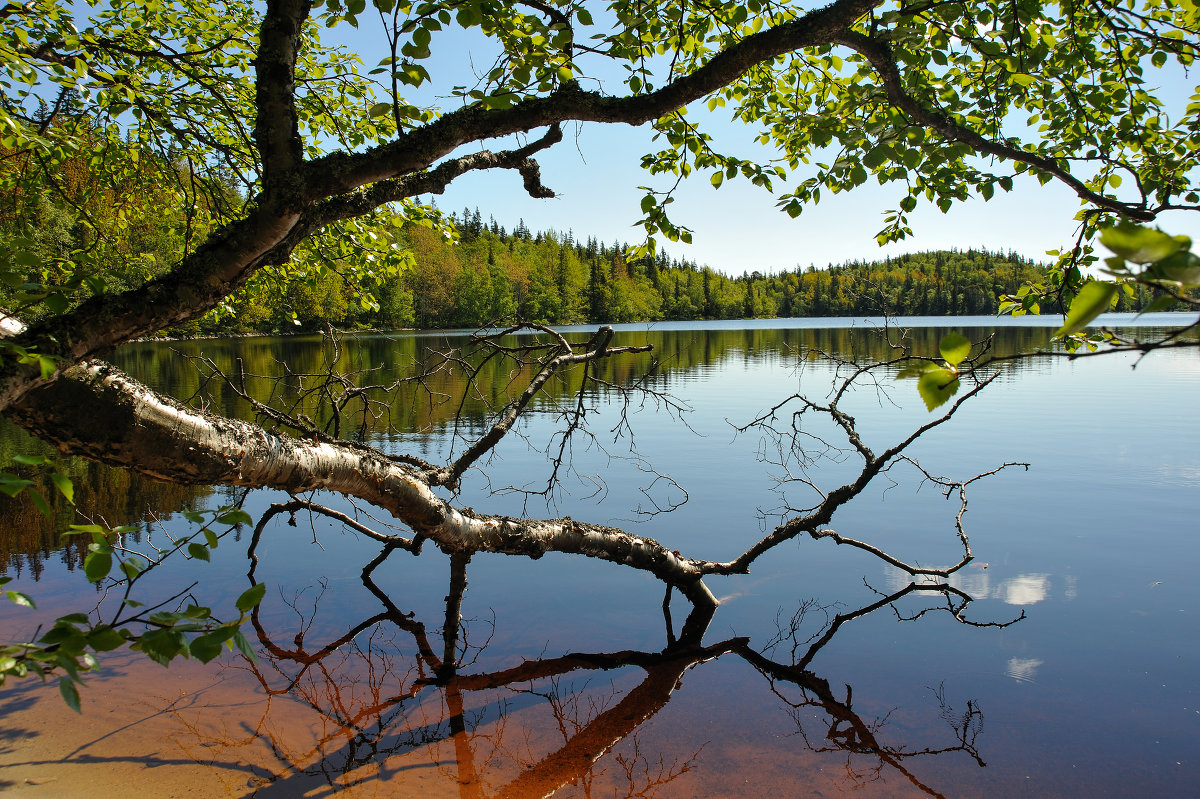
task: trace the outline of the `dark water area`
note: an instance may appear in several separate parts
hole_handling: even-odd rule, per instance
[[[372,567],[381,545],[315,515],[277,516],[253,548],[248,528],[223,539],[209,563],[168,563],[139,589],[147,602],[185,579],[197,600],[220,610],[257,580],[269,589],[247,632],[259,656],[161,667],[127,652],[106,656],[83,690],[83,716],[66,709],[53,686],[30,679],[0,688],[0,789],[15,796],[510,796],[1083,797],[1190,796],[1200,782],[1200,582],[1200,493],[1200,357],[1185,349],[1151,356],[1024,360],[917,444],[913,454],[930,473],[964,479],[1016,460],[1030,463],[972,483],[964,521],[976,559],[941,593],[862,552],[807,538],[782,546],[744,575],[707,579],[721,603],[711,619],[690,617],[687,604],[646,573],[554,553],[537,560],[477,553],[467,567],[460,625],[446,623],[451,561],[431,546],[418,558],[398,550]],[[886,359],[891,351],[867,319],[623,326],[613,344],[653,343],[654,352],[604,362],[599,374],[613,385],[636,380],[674,400],[624,403],[616,390],[590,393],[592,439],[577,439],[560,490],[543,498],[564,410],[575,402],[571,380],[551,385],[524,426],[465,480],[457,503],[493,513],[563,516],[616,525],[696,557],[728,559],[857,471],[851,452],[820,425],[804,427],[811,462],[791,458],[770,435],[734,431],[795,392],[824,402],[840,368],[817,352],[845,361]],[[337,347],[312,337],[131,344],[112,358],[118,366],[159,389],[230,415],[251,416],[246,400],[209,375],[214,366],[262,396],[274,394],[321,426],[335,422],[305,390],[332,362],[359,385],[398,385],[376,399],[367,422],[347,409],[340,432],[388,449],[443,461],[491,422],[490,412],[523,386],[511,368],[488,364],[472,384],[429,354],[463,341],[450,334],[346,336]],[[0,605],[0,636],[24,640],[55,614],[92,607],[101,597],[80,573],[80,553],[57,536],[75,518],[62,502],[54,524],[20,503],[0,507],[0,568],[40,609]],[[830,527],[924,566],[957,562],[956,503],[911,467],[900,465],[835,515]],[[81,506],[112,524],[139,523],[127,545],[148,547],[193,529],[178,511],[240,500],[230,489],[169,487],[95,465],[71,463]],[[888,377],[845,399],[868,445],[880,452],[929,418],[912,382]],[[948,326],[1005,354],[1048,347],[1050,327],[972,318],[900,321],[915,352],[933,355]],[[385,532],[387,519],[336,497],[316,498]],[[284,494],[256,491],[243,504],[256,520]],[[698,648],[672,648],[687,622],[706,629]],[[11,429],[0,440],[4,453],[29,445]],[[1162,314],[1137,322],[1169,325]]]

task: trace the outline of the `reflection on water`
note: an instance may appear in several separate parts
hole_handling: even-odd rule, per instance
[[[362,571],[354,612],[325,610],[337,597],[324,581],[256,610],[252,622],[260,646],[258,659],[226,658],[206,686],[185,668],[178,694],[150,703],[129,683],[149,677],[142,663],[110,681],[135,709],[109,728],[94,725],[98,702],[91,700],[81,742],[64,750],[43,731],[15,729],[46,709],[27,692],[7,705],[5,746],[0,753],[0,777],[12,791],[52,784],[59,795],[118,796],[129,792],[119,781],[85,787],[86,766],[127,777],[137,766],[164,772],[143,775],[164,791],[190,783],[189,796],[447,796],[472,797],[725,795],[739,787],[756,796],[765,787],[747,771],[724,772],[710,764],[740,756],[741,738],[763,724],[786,731],[783,737],[759,739],[766,754],[805,774],[793,778],[816,788],[896,796],[953,796],[937,779],[946,769],[926,767],[948,757],[957,769],[982,769],[983,708],[973,699],[952,700],[941,686],[907,711],[923,721],[894,725],[884,705],[813,665],[844,631],[902,603],[926,613],[963,614],[970,600],[947,586],[911,585],[857,609],[833,609],[809,600],[779,620],[774,634],[756,647],[744,636],[704,642],[713,609],[695,610],[676,627],[668,613],[659,619],[660,648],[523,656],[493,652],[493,638],[504,619],[473,621],[464,601],[467,563],[452,564],[442,617],[425,620],[401,607],[373,579],[393,565],[380,556]],[[764,703],[756,715],[727,728],[705,728],[712,703],[730,694]],[[52,705],[42,724],[62,720]],[[248,577],[254,583],[257,565],[251,562]]]
[[[1020,682],[1033,682],[1039,667],[1045,662],[1039,659],[1027,658],[1013,658],[1008,661],[1005,671],[1006,675]]]
[[[605,565],[549,556],[540,562],[478,556],[454,578],[451,559],[436,551],[375,561],[379,546],[318,522],[272,523],[250,579],[269,584],[267,598],[252,620],[259,660],[228,657],[214,669],[183,663],[168,669],[120,654],[89,679],[79,719],[39,683],[9,685],[0,696],[0,788],[15,796],[410,796],[982,796],[1187,795],[1200,777],[1194,749],[1195,671],[1200,665],[1194,510],[1176,475],[1200,468],[1196,427],[1149,413],[1123,435],[1090,403],[1104,395],[1113,407],[1134,408],[1148,395],[1174,409],[1194,405],[1194,369],[1171,369],[1173,355],[1139,365],[1135,384],[1112,382],[1129,368],[1030,362],[927,445],[920,458],[943,473],[976,473],[1013,457],[1034,462],[1031,472],[980,484],[967,519],[980,568],[960,571],[946,587],[918,586],[840,549],[806,541],[756,565],[754,574],[712,585],[727,601],[712,619],[695,616],[648,577]],[[758,462],[759,441],[732,437],[725,419],[745,421],[798,386],[821,396],[831,372],[796,356],[805,347],[872,358],[875,341],[866,330],[697,329],[664,326],[622,341],[653,340],[657,357],[606,367],[605,380],[624,380],[646,371],[691,404],[694,434],[648,414],[634,420],[640,448],[692,496],[688,505],[634,529],[683,550],[714,557],[759,534],[759,511],[784,504]],[[79,557],[27,508],[7,506],[0,565],[41,603],[41,614],[0,606],[0,632],[19,638],[92,592],[71,569]],[[896,473],[896,484],[840,512],[833,525],[936,562],[955,510],[935,492],[917,490]],[[445,453],[454,403],[428,405],[427,397],[463,391],[461,375],[439,372],[420,386],[404,386],[363,436],[390,446]],[[85,504],[112,524],[159,518],[154,534],[182,529],[172,511],[228,499],[96,471]],[[252,340],[174,344],[227,370],[238,362],[267,388],[322,367],[321,342]],[[356,339],[337,358],[364,381],[384,383],[428,363],[446,339],[413,335]],[[581,454],[580,469],[605,481],[604,504],[563,495],[555,512],[598,520],[630,516],[649,480],[626,464],[592,452]],[[230,541],[188,572],[198,600],[221,608],[248,586],[246,551]],[[119,352],[120,366],[183,397],[201,390],[198,373],[163,345],[142,344]],[[856,411],[874,441],[886,441],[925,415],[864,394]],[[488,467],[508,483],[546,470],[543,450],[518,440]],[[1047,329],[1002,330],[994,345],[1005,352],[1042,346]],[[477,427],[506,396],[497,374],[478,382],[497,386],[467,413]],[[464,501],[521,512],[477,483],[464,488]],[[239,396],[211,384],[214,407],[249,415]],[[933,352],[942,330],[913,330],[915,346]],[[548,413],[522,431],[535,442],[555,423]],[[247,506],[256,519],[280,496],[253,496]],[[1024,612],[1025,620],[1003,629],[962,625],[1003,623]],[[1129,684],[1129,674],[1148,675],[1154,691]],[[276,379],[282,358],[294,365],[293,378]],[[606,396],[595,396],[602,431]]]
[[[959,572],[951,576],[948,581],[950,585],[979,600],[992,598],[1014,606],[1024,606],[1036,604],[1045,600],[1050,596],[1051,585],[1050,574],[1024,574],[996,581],[991,573],[976,572]],[[905,575],[897,570],[889,569],[884,572],[883,583],[891,590],[896,590],[906,583]],[[1069,584],[1075,586],[1073,580]]]
[[[1049,589],[1049,575],[1041,574],[1027,574],[1006,581],[996,588],[997,593],[1007,603],[1013,605],[1030,605],[1046,600]]]
[[[331,640],[309,641],[307,631],[319,626],[320,598],[289,627],[271,633],[255,615],[254,624],[265,654],[260,662],[232,665],[252,674],[268,697],[286,697],[287,705],[278,716],[271,707],[234,735],[195,734],[210,758],[239,769],[248,748],[270,757],[255,764],[256,796],[297,796],[325,786],[343,789],[373,783],[410,786],[409,773],[426,771],[417,781],[423,793],[438,792],[438,783],[456,787],[460,796],[517,797],[560,795],[696,795],[702,748],[722,748],[718,739],[669,760],[639,733],[672,701],[684,701],[683,714],[703,717],[704,692],[686,692],[683,700],[674,700],[687,675],[725,658],[742,659],[777,698],[799,741],[813,753],[837,755],[847,763],[846,788],[876,782],[893,785],[895,776],[930,796],[944,796],[914,773],[915,761],[957,753],[984,767],[977,745],[984,714],[972,699],[956,710],[941,691],[931,695],[930,710],[945,726],[932,742],[895,739],[885,718],[864,717],[854,707],[852,687],[833,684],[808,668],[820,650],[831,644],[840,625],[869,615],[914,592],[939,595],[961,611],[964,600],[941,589],[909,587],[869,606],[808,624],[806,602],[760,653],[744,637],[701,643],[712,610],[693,611],[678,639],[668,623],[664,650],[578,653],[528,659],[512,667],[484,672],[472,667],[484,657],[491,636],[460,620],[461,594],[456,594],[452,577],[441,641],[414,614],[401,611],[371,579],[376,563],[362,574],[363,585],[379,600],[379,609]],[[297,705],[307,711],[297,736]]]

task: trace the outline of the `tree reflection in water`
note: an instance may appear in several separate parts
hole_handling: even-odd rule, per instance
[[[896,772],[929,796],[944,796],[914,773],[914,760],[957,753],[984,767],[976,740],[982,728],[983,713],[973,700],[960,713],[949,706],[940,688],[933,695],[950,737],[948,744],[884,743],[880,734],[888,718],[866,718],[854,709],[852,688],[836,689],[809,667],[816,656],[847,623],[890,608],[903,620],[943,611],[966,625],[1003,626],[1013,622],[979,624],[963,616],[972,597],[943,582],[912,583],[857,610],[838,613],[809,601],[778,623],[778,633],[759,650],[742,636],[707,644],[702,641],[715,609],[695,607],[677,632],[666,612],[663,650],[575,653],[529,660],[509,669],[473,672],[495,624],[463,621],[462,610],[469,556],[453,554],[444,615],[436,631],[402,609],[373,581],[373,572],[400,543],[392,542],[362,570],[362,583],[379,602],[379,609],[328,640],[312,643],[323,587],[314,595],[311,610],[301,610],[298,598],[289,603],[297,616],[295,627],[275,630],[255,611],[252,621],[263,651],[257,664],[242,659],[233,666],[251,673],[269,697],[259,718],[231,734],[190,726],[190,733],[218,766],[246,770],[244,751],[265,745],[272,762],[254,767],[253,796],[316,796],[338,792],[430,794],[435,781],[468,798],[548,796],[562,791],[580,795],[653,796],[672,793],[670,783],[696,767],[699,750],[683,756],[657,755],[638,738],[639,729],[664,708],[688,671],[723,658],[740,658],[761,675],[795,725],[796,738],[815,754],[844,755],[846,789]],[[317,714],[309,736],[294,727],[294,702]],[[905,617],[895,603],[911,595],[923,598],[922,610]],[[260,526],[251,543],[249,580],[254,583]],[[633,668],[640,670],[640,681],[626,689],[619,686]]]

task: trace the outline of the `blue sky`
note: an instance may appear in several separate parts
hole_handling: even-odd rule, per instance
[[[714,190],[705,173],[683,183],[673,206],[673,220],[694,230],[693,245],[665,242],[666,251],[733,274],[757,270],[764,272],[855,260],[873,260],[888,254],[942,248],[1013,250],[1030,257],[1048,259],[1044,252],[1072,242],[1078,201],[1070,191],[1057,185],[1040,186],[1032,178],[1016,182],[1013,193],[964,203],[944,214],[931,204],[920,206],[910,219],[915,235],[906,241],[880,248],[874,238],[888,209],[894,207],[902,195],[896,187],[868,185],[846,194],[828,195],[794,220],[776,209],[772,195],[746,182],[731,181]],[[435,201],[445,212],[478,206],[485,219],[491,214],[510,230],[521,218],[533,229],[573,230],[577,237],[593,235],[606,242],[641,240],[639,186],[657,183],[639,167],[640,155],[651,151],[649,130],[590,125],[578,129],[577,148],[572,133],[552,152],[539,155],[544,182],[560,196],[538,201],[524,194],[519,176],[511,173],[475,174],[460,179]]]
[[[870,184],[846,194],[828,195],[794,220],[776,209],[773,195],[743,181],[727,181],[718,191],[704,173],[683,182],[671,207],[673,222],[693,229],[694,244],[661,243],[669,253],[733,274],[756,270],[767,272],[855,260],[874,260],[889,254],[942,248],[1012,250],[1033,259],[1050,260],[1045,252],[1074,243],[1079,202],[1072,192],[1055,182],[1043,187],[1031,178],[1018,178],[1010,194],[999,193],[988,203],[979,198],[955,206],[945,215],[931,204],[922,204],[908,217],[915,236],[881,249],[873,238],[903,194],[899,187]],[[471,174],[458,179],[435,203],[446,212],[478,207],[485,220],[492,215],[510,231],[521,219],[533,230],[573,231],[577,237],[594,236],[605,242],[639,242],[645,233],[637,225],[643,185],[666,190],[671,181],[653,177],[639,167],[642,155],[660,149],[648,127],[590,124],[568,127],[562,143],[538,156],[544,182],[559,195],[552,199],[535,200],[524,193],[518,174],[501,172]],[[462,100],[447,96],[453,84],[474,84],[473,74],[492,64],[483,38],[454,28],[435,35],[431,58],[424,62],[434,81],[408,100],[453,109]],[[693,121],[706,117],[706,127],[729,152],[767,160],[771,153],[751,141],[757,131],[729,120],[727,110],[710,114],[702,107],[688,111]],[[370,69],[385,53],[378,20],[364,15],[352,43]],[[598,79],[583,86],[621,92],[618,74],[593,61],[582,69]],[[1170,232],[1200,236],[1200,227],[1185,214],[1160,222]],[[1179,76],[1171,76],[1167,93],[1182,99],[1193,93]],[[506,144],[493,141],[489,146],[497,150]],[[808,176],[798,172],[795,183]]]

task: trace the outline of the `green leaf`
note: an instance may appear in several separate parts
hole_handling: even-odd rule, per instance
[[[210,561],[210,552],[208,548],[202,544],[196,543],[192,543],[187,546],[187,551],[190,556],[195,559],[205,561]]]
[[[250,611],[260,603],[264,596],[266,588],[265,584],[261,583],[251,587],[241,594],[235,604],[238,610],[243,613]]]
[[[1189,252],[1179,252],[1147,268],[1147,273],[1157,278],[1180,283],[1186,286],[1200,285],[1200,258]]]
[[[69,307],[69,301],[59,293],[54,293],[46,296],[44,300],[45,305],[53,312],[60,314],[66,311]]]
[[[251,524],[254,520],[248,513],[239,508],[233,508],[226,510],[221,510],[216,519],[217,523],[229,525],[246,524]]]
[[[949,369],[934,368],[925,372],[918,381],[918,391],[925,403],[928,410],[932,411],[946,402],[957,392],[960,385],[957,372]]]
[[[195,638],[190,642],[189,648],[192,655],[203,663],[208,663],[221,654],[221,643],[209,635],[203,635]]]
[[[235,646],[239,652],[252,662],[255,662],[257,659],[253,648],[246,636],[238,629],[232,639]]]
[[[29,491],[29,495],[34,504],[41,513],[48,518],[52,517],[53,513],[45,497],[39,489],[35,487],[30,487]]]
[[[85,575],[89,581],[95,583],[107,577],[112,567],[113,559],[111,554],[107,552],[91,552],[86,557],[84,563],[84,569]]]
[[[392,107],[392,103],[388,102],[378,102],[369,107],[368,113],[372,118],[382,117],[391,113]]]
[[[1100,281],[1091,281],[1083,286],[1071,304],[1064,325],[1053,334],[1056,338],[1066,336],[1082,330],[1094,319],[1109,308],[1112,299],[1118,291],[1117,284]]]
[[[215,532],[207,528],[204,528],[203,532],[208,548],[213,549],[217,548],[219,543],[219,539]]]
[[[1139,312],[1139,316],[1146,313],[1151,313],[1164,310],[1170,307],[1176,302],[1175,298],[1167,294],[1158,297],[1147,306]]]
[[[182,634],[171,628],[146,631],[134,646],[134,648],[145,653],[150,658],[161,665],[167,666],[173,658],[181,654],[186,654],[187,650]]]
[[[36,605],[29,596],[21,592],[11,590],[4,592],[7,599],[17,605],[36,609]]]
[[[97,652],[105,652],[117,649],[124,645],[127,640],[116,629],[106,626],[94,628],[86,637],[88,645]]]
[[[140,573],[145,569],[145,562],[138,558],[131,558],[121,562],[120,567],[127,579],[132,580],[136,579]]]
[[[969,356],[972,345],[970,341],[955,330],[943,336],[939,343],[939,350],[942,357],[952,366],[957,366]]]
[[[940,368],[933,364],[925,361],[906,364],[896,375],[896,379],[919,378],[930,370]]]
[[[58,472],[51,472],[50,478],[62,495],[66,498],[69,503],[74,504],[74,491],[72,482],[68,477]]]
[[[1146,264],[1160,261],[1178,252],[1181,248],[1181,242],[1159,230],[1123,221],[1120,225],[1103,230],[1100,234],[1100,241],[1113,252],[1129,261],[1139,264]]]
[[[63,699],[69,707],[78,713],[81,713],[80,698],[74,682],[71,678],[64,676],[59,678],[59,689]]]

